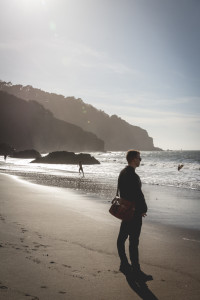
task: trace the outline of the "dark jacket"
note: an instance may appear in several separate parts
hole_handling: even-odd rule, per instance
[[[135,169],[131,166],[127,166],[120,172],[118,180],[118,188],[120,195],[120,197],[130,201],[134,201],[136,206],[136,210],[137,212],[142,214],[147,212],[147,207],[144,196],[141,189],[141,181],[139,176],[135,173]]]

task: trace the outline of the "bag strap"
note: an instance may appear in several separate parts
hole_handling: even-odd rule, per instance
[[[117,196],[119,197],[119,184],[118,182],[116,195]]]

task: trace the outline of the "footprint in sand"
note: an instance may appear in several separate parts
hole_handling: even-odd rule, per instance
[[[0,216],[0,220],[4,222],[5,224],[5,219],[1,214]]]
[[[42,239],[42,236],[37,232],[35,232],[40,239]]]
[[[31,300],[39,300],[39,298],[35,296],[33,296],[29,294],[25,294],[26,297],[32,297]]]
[[[0,285],[0,289],[8,289],[8,287],[6,286]]]
[[[32,243],[36,246],[33,247],[37,248],[41,248],[41,247],[45,249],[49,247],[49,245],[40,244],[36,242]]]
[[[71,268],[71,266],[63,264],[63,266],[67,268]]]
[[[84,279],[84,278],[81,273],[80,274],[78,270],[74,270],[71,272],[75,274],[70,275],[75,278]]]
[[[27,293],[23,295],[27,296],[25,297],[32,297],[31,300],[38,300],[40,299],[36,296],[31,295]]]
[[[82,279],[83,279],[85,278],[79,275],[74,275],[71,277]]]
[[[42,262],[40,260],[31,256],[26,256],[26,259],[28,259],[35,263],[39,264]]]
[[[32,261],[38,264],[42,263],[41,262],[40,260],[36,258],[37,259],[33,259]]]

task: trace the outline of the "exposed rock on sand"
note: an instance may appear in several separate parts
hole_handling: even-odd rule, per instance
[[[82,164],[85,164],[89,165],[92,164],[99,164],[101,163],[89,154],[85,153],[76,154],[73,152],[61,151],[57,151],[59,152],[52,152],[47,155],[47,156],[35,159],[32,163],[38,163],[57,164],[78,164],[81,160]]]

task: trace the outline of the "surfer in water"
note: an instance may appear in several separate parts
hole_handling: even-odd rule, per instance
[[[179,164],[178,167],[178,171],[180,171],[183,167],[184,165],[183,164]]]

